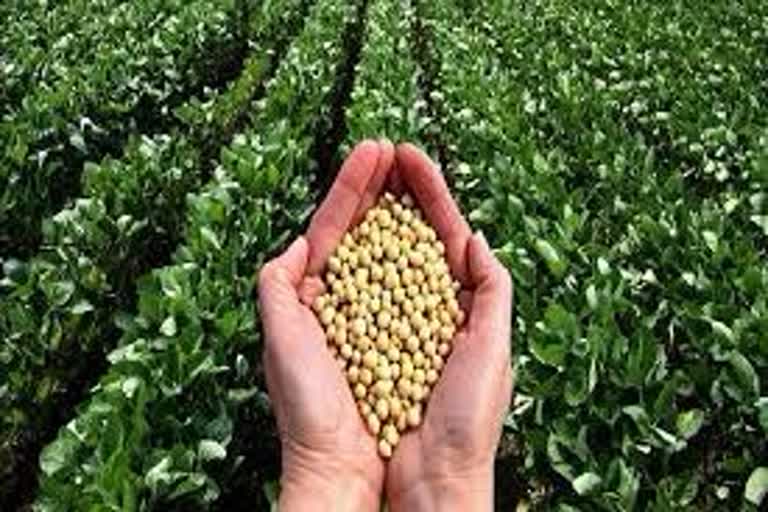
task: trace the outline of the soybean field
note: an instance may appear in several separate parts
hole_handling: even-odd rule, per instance
[[[279,492],[280,444],[261,365],[262,335],[253,286],[258,269],[304,230],[350,148],[361,139],[381,137],[418,144],[438,163],[472,228],[483,232],[514,280],[513,348],[516,384],[494,469],[497,511],[756,511],[768,508],[768,2],[756,0],[474,0],[3,0],[0,10],[0,511],[270,511]]]

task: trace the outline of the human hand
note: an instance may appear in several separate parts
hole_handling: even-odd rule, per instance
[[[379,510],[385,472],[384,464],[378,455],[376,441],[365,428],[346,380],[326,347],[325,334],[309,305],[324,290],[320,274],[328,258],[347,230],[358,221],[379,195],[394,161],[394,148],[389,141],[367,141],[358,145],[347,159],[328,195],[311,220],[306,236],[300,237],[280,256],[265,265],[259,276],[258,294],[265,339],[264,361],[267,385],[276,416],[282,445],[281,512]]]
[[[432,162],[418,149],[408,144],[397,146],[396,165],[390,178],[390,186],[397,193],[406,188],[412,193],[445,244],[449,266],[466,291],[461,300],[468,319],[454,340],[454,349],[430,398],[421,427],[403,435],[387,468],[386,489],[390,511],[473,510],[493,510],[493,464],[505,414],[511,398],[512,378],[510,348],[512,293],[512,284],[508,273],[492,254],[482,234],[473,235],[450,194],[443,178]]]

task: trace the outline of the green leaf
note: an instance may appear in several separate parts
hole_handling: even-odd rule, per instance
[[[754,215],[750,217],[751,221],[763,230],[764,235],[768,236],[768,215]]]
[[[200,459],[204,461],[219,460],[225,459],[227,454],[226,448],[221,444],[212,440],[201,440],[198,447],[198,455]]]
[[[602,483],[602,478],[596,474],[591,472],[587,472],[580,475],[575,479],[573,480],[572,485],[575,491],[581,496],[587,495],[593,493]]]
[[[759,421],[764,431],[768,435],[768,397],[761,397],[756,403],[755,405],[758,410],[758,415]]]
[[[75,289],[75,284],[71,281],[61,281],[54,283],[52,289],[52,302],[57,306],[62,306],[68,302],[74,293]]]
[[[703,425],[705,417],[704,412],[700,409],[694,409],[678,414],[676,424],[677,431],[684,439],[688,440],[697,434]]]
[[[717,235],[714,231],[706,230],[701,233],[708,247],[713,253],[717,252],[719,244],[719,240]]]
[[[594,284],[590,284],[586,291],[586,295],[587,303],[592,310],[597,309],[598,303],[598,298],[596,289]]]
[[[77,444],[75,440],[68,435],[64,435],[54,442],[45,447],[40,456],[40,467],[44,474],[50,477],[68,466],[72,461],[77,449]]]
[[[71,145],[83,153],[87,153],[87,147],[84,138],[82,134],[78,132],[73,132],[70,136],[69,140]]]
[[[94,310],[93,304],[84,299],[79,301],[72,307],[71,312],[75,315],[82,315],[86,313]]]
[[[151,468],[147,473],[145,477],[145,481],[148,487],[153,490],[157,490],[161,484],[170,482],[172,477],[169,471],[172,464],[170,456],[166,456]]]
[[[566,356],[568,352],[568,348],[563,341],[552,337],[534,336],[530,343],[530,349],[533,355],[541,362],[551,366],[560,367],[564,364]]]
[[[737,351],[733,351],[729,354],[728,361],[733,369],[739,385],[744,392],[751,396],[755,396],[759,394],[760,384],[758,375],[752,364],[744,355]]]
[[[553,275],[558,278],[562,278],[566,271],[567,265],[553,245],[549,242],[543,239],[537,239],[535,243],[535,248],[537,252],[547,265],[548,268]]]
[[[709,323],[715,333],[725,338],[734,344],[736,340],[735,335],[732,329],[722,322],[708,317],[704,317]]]
[[[221,250],[221,245],[215,232],[208,227],[205,226],[200,229],[200,231],[202,238],[209,242],[216,250]]]
[[[768,493],[768,467],[758,467],[751,474],[746,484],[744,494],[745,499],[756,506],[760,506]]]
[[[278,500],[280,492],[280,487],[278,481],[269,481],[264,483],[263,488],[264,493],[270,505],[270,512],[278,512]]]
[[[169,315],[163,322],[160,327],[160,331],[164,336],[168,337],[172,337],[176,335],[177,331],[177,326],[176,322],[175,317]]]

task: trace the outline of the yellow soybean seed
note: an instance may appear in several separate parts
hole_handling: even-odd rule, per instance
[[[378,380],[374,385],[373,393],[376,397],[380,398],[384,398],[389,395],[393,388],[393,382],[390,380]]]
[[[379,328],[384,329],[388,328],[392,320],[392,314],[388,311],[382,311],[378,313],[377,320],[377,324]]]
[[[405,397],[410,397],[411,394],[412,384],[410,380],[402,376],[397,383],[397,389],[400,396]]]
[[[415,405],[408,409],[406,418],[407,422],[410,427],[418,427],[421,423],[421,408],[419,405]]]
[[[346,328],[341,328],[337,327],[332,338],[337,346],[343,346],[347,341],[348,337]]]
[[[326,333],[328,349],[341,368],[351,388],[359,409],[371,433],[379,438],[381,457],[390,457],[403,431],[421,424],[422,408],[439,378],[451,349],[451,343],[456,331],[466,318],[456,299],[461,287],[451,275],[445,256],[447,249],[408,194],[398,198],[387,192],[365,214],[363,222],[342,236],[342,241],[328,260],[324,277],[328,292],[315,299],[312,306]]]
[[[420,345],[420,341],[418,337],[413,335],[409,337],[408,337],[406,341],[406,349],[412,353],[414,353],[419,350]]]
[[[402,401],[396,396],[390,398],[389,405],[389,411],[391,416],[396,418],[400,416],[403,411]]]
[[[401,365],[401,376],[407,379],[412,379],[414,372],[414,367],[413,363],[409,360],[410,361],[404,361]]]
[[[396,427],[392,423],[385,425],[382,431],[383,438],[394,448],[399,442],[400,437]]]
[[[384,380],[388,380],[392,378],[392,374],[391,369],[388,365],[381,365],[376,368],[375,372],[377,379]]]
[[[314,299],[312,307],[314,311],[318,314],[323,311],[328,303],[328,295],[320,295]]]
[[[363,359],[363,363],[365,367],[372,370],[376,367],[378,360],[378,354],[373,348],[364,353]]]
[[[375,436],[376,436],[380,433],[381,423],[379,418],[376,414],[372,413],[367,417],[367,425],[370,432]]]
[[[380,439],[378,446],[378,452],[382,458],[389,459],[392,455],[392,447],[386,439]]]
[[[328,306],[321,312],[321,323],[326,326],[331,325],[335,316],[335,312],[333,308]]]
[[[383,398],[379,398],[376,403],[375,408],[376,413],[378,417],[382,422],[386,420],[389,416],[390,412],[389,406],[389,402]]]
[[[357,318],[352,323],[352,332],[359,336],[363,336],[366,332],[367,328],[366,321],[361,318]]]

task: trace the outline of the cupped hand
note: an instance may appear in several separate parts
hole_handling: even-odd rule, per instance
[[[344,164],[327,198],[313,217],[306,235],[296,240],[284,254],[267,264],[259,276],[259,299],[265,334],[265,362],[267,384],[277,417],[282,445],[283,472],[280,510],[377,510],[386,472],[386,491],[391,511],[406,510],[489,510],[492,505],[493,461],[511,392],[510,339],[512,290],[509,275],[492,255],[482,235],[472,235],[436,166],[414,146],[406,144],[394,149],[391,143],[367,141],[358,145]],[[308,305],[324,291],[320,273],[345,232],[359,221],[385,188],[397,193],[411,192],[446,246],[446,254],[451,270],[467,290],[461,298],[469,319],[454,341],[454,350],[430,399],[422,427],[403,436],[387,468],[377,454],[376,440],[367,432],[341,371],[326,348],[324,332]]]
[[[365,141],[357,146],[345,162],[327,197],[313,217],[306,235],[298,238],[282,255],[266,264],[259,275],[258,294],[265,339],[264,362],[268,389],[276,416],[282,445],[282,490],[280,500],[280,511],[378,511],[385,473],[384,464],[378,456],[375,439],[367,432],[346,381],[326,346],[325,335],[309,304],[324,290],[320,275],[327,259],[348,229],[359,220],[380,194],[394,161],[394,147],[387,141]]]
[[[417,148],[406,144],[397,147],[395,167],[388,184],[396,192],[406,189],[412,193],[445,244],[450,268],[465,290],[462,302],[468,319],[454,340],[454,349],[430,398],[421,427],[403,436],[388,466],[386,488],[390,510],[394,512],[416,510],[493,510],[493,464],[505,414],[511,398],[512,380],[510,347],[512,298],[512,284],[508,273],[493,255],[482,234],[473,234],[450,195],[446,183],[434,164]]]

